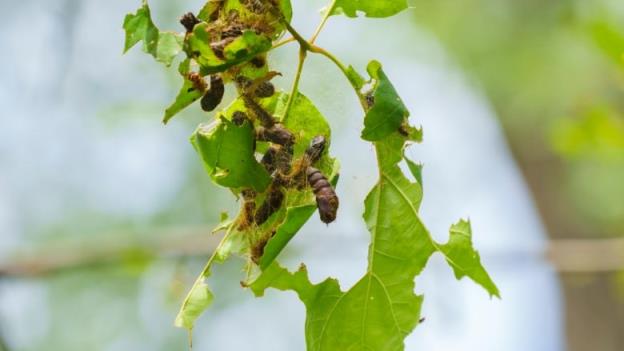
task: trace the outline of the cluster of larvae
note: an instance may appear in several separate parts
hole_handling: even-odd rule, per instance
[[[315,136],[301,159],[293,160],[293,150],[296,140],[295,134],[274,118],[274,116],[262,107],[258,99],[269,98],[275,94],[275,88],[270,80],[280,74],[271,70],[261,78],[251,80],[238,72],[235,66],[222,75],[217,73],[211,74],[209,87],[200,73],[190,72],[187,77],[193,84],[193,88],[203,93],[200,101],[202,110],[209,112],[215,110],[222,101],[225,91],[224,75],[235,83],[239,96],[244,103],[246,111],[235,111],[230,120],[236,125],[240,126],[248,122],[255,127],[255,142],[267,142],[269,146],[260,161],[271,176],[271,182],[262,201],[258,202],[259,194],[251,188],[242,189],[241,193],[243,200],[242,210],[237,222],[238,230],[245,230],[253,226],[260,226],[282,207],[287,189],[303,190],[310,186],[314,193],[321,220],[327,224],[335,221],[339,204],[339,200],[332,186],[325,175],[314,166],[320,159],[327,145],[325,136]],[[223,47],[242,34],[244,29],[234,19],[210,45],[217,56],[222,55]],[[191,12],[181,17],[181,22],[190,34],[199,21]],[[252,247],[252,258],[255,262],[261,255],[269,236]],[[265,55],[259,55],[251,59],[248,63],[259,69],[264,68],[266,64]]]

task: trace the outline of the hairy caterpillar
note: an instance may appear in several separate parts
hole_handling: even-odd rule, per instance
[[[235,125],[240,126],[246,121],[249,119],[246,113],[241,111],[235,111],[232,115],[232,121]]]
[[[253,224],[254,220],[254,214],[256,210],[256,205],[255,200],[257,195],[255,191],[251,189],[244,189],[241,193],[244,200],[241,209],[241,213],[238,220],[238,230],[244,230],[248,228]]]
[[[245,105],[254,116],[255,118],[259,120],[262,125],[266,128],[270,128],[274,126],[276,122],[275,121],[274,117],[261,107],[253,98],[248,95],[244,94],[242,97]]]
[[[267,128],[260,126],[256,129],[256,139],[260,141],[268,141],[279,145],[286,146],[294,144],[295,139],[293,134],[281,124],[275,124],[272,128]]]
[[[273,214],[281,207],[285,197],[284,193],[280,186],[273,184],[269,189],[266,198],[260,207],[255,214],[254,220],[257,225],[260,225],[266,222],[272,214]]]
[[[275,89],[274,85],[270,82],[269,81],[265,81],[261,83],[260,83],[255,90],[255,96],[259,98],[267,98],[273,96],[275,93]]]

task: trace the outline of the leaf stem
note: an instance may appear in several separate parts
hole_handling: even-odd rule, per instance
[[[292,42],[295,41],[296,41],[294,37],[290,37],[290,38],[282,40],[276,43],[272,46],[272,49],[275,49],[282,46]]]
[[[317,38],[321,32],[324,26],[334,10],[337,4],[337,0],[332,0],[332,2],[328,7],[320,23],[314,33],[312,37],[309,41],[310,44],[314,44]]]
[[[287,119],[295,99],[301,76],[304,64],[308,51],[325,56],[339,68],[352,86],[357,96],[364,111],[367,112],[367,105],[365,96],[361,93],[360,88],[350,77],[349,69],[336,57],[328,51],[315,45],[314,42],[322,30],[324,26],[337,4],[337,0],[333,0],[311,39],[308,42],[289,22],[282,18],[282,21],[287,30],[293,36],[286,41],[296,41],[300,44],[299,61],[295,79],[293,85],[282,119],[283,123]],[[276,46],[280,46],[286,43],[277,43]]]
[[[296,31],[290,24],[290,23],[284,20],[283,22],[285,26],[288,31],[293,37],[293,39],[297,41],[303,49],[308,50],[310,49],[311,45],[307,40],[303,38],[303,36]]]
[[[307,54],[306,48],[300,47],[299,54],[299,60],[294,82],[288,100],[281,122],[285,124],[295,100],[298,93],[298,89],[303,69],[304,64]]]
[[[350,79],[349,74],[349,70],[338,58],[328,51],[322,48],[315,45],[311,45],[309,51],[315,53],[320,54],[326,57],[331,61],[340,69],[347,79],[353,88],[360,101],[362,107],[366,112],[367,108],[365,96],[361,93],[360,88]]]

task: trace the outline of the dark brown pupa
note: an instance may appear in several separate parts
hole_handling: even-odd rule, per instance
[[[274,126],[276,122],[273,116],[269,113],[261,106],[249,95],[243,94],[242,97],[246,107],[247,107],[249,112],[266,128],[270,128]]]
[[[221,102],[223,98],[225,89],[223,80],[220,76],[216,75],[212,75],[210,78],[210,88],[206,92],[200,101],[201,107],[204,111],[209,112],[213,111]]]
[[[195,26],[196,25],[200,23],[200,21],[192,12],[188,12],[180,18],[180,22],[184,27],[188,33],[192,32]]]
[[[339,205],[339,200],[332,186],[327,179],[322,173],[321,171],[313,167],[308,167],[306,174],[309,183],[316,197],[317,206],[319,210],[320,217],[323,222],[327,224],[333,222],[336,218]]]

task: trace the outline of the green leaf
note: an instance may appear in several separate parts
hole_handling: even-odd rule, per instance
[[[373,106],[368,110],[364,121],[365,127],[362,133],[362,139],[370,141],[375,141],[380,140],[398,130],[406,121],[409,116],[409,112],[402,101],[391,82],[385,74],[380,63],[376,61],[372,61],[367,68],[369,74],[375,82],[373,93],[374,99]]]
[[[414,280],[425,267],[430,257],[436,252],[442,253],[453,268],[458,278],[468,276],[487,290],[490,294],[498,296],[498,290],[481,265],[479,257],[472,247],[469,226],[462,222],[452,228],[450,242],[442,246],[435,242],[419,216],[419,210],[422,200],[422,181],[419,166],[405,158],[404,149],[414,137],[412,127],[400,125],[403,130],[394,129],[374,142],[379,168],[379,180],[365,200],[364,219],[371,234],[367,271],[361,279],[346,292],[341,291],[337,281],[330,279],[316,285],[311,283],[304,268],[295,273],[291,273],[274,263],[263,271],[249,286],[257,296],[261,296],[267,288],[295,291],[306,306],[306,342],[308,351],[341,350],[377,350],[400,351],[404,349],[404,339],[418,325],[423,296],[414,294],[415,285]],[[403,159],[407,160],[408,166],[419,182],[411,182],[398,165]],[[380,65],[373,63],[368,71],[379,83],[385,79],[380,73]],[[404,116],[401,123],[406,123]]]
[[[440,246],[440,250],[445,256],[447,261],[454,271],[456,278],[460,279],[467,276],[488,291],[490,295],[500,298],[499,290],[489,276],[481,264],[479,254],[472,246],[472,234],[470,222],[462,220],[450,228],[450,238],[447,244]]]
[[[200,98],[201,98],[203,93],[195,88],[193,82],[188,79],[188,74],[190,71],[190,59],[187,59],[180,63],[179,71],[185,81],[175,100],[165,111],[163,119],[163,123],[167,123],[174,116],[182,110],[187,107]]]
[[[392,16],[406,9],[408,6],[407,0],[337,0],[334,10],[332,11],[332,15],[337,15],[342,14],[353,18],[358,17],[358,12],[364,13],[366,17],[380,18]]]
[[[310,218],[316,210],[316,205],[314,203],[306,205],[287,208],[285,217],[282,223],[279,225],[275,234],[267,244],[262,257],[258,265],[262,269],[266,269],[277,257],[290,241]]]
[[[123,26],[126,33],[126,38],[124,48],[124,53],[141,41],[143,41],[143,50],[151,55],[158,61],[170,66],[173,60],[182,50],[183,40],[183,36],[177,33],[167,32],[160,32],[151,19],[150,9],[146,0],[143,0],[142,5],[135,14],[130,14],[126,15]]]
[[[403,340],[418,323],[422,297],[414,294],[414,278],[424,267],[435,248],[430,236],[417,214],[423,191],[418,183],[411,183],[402,173],[398,165],[403,156],[402,151],[404,141],[397,133],[376,146],[381,168],[380,180],[366,199],[364,218],[373,238],[369,251],[369,266],[363,278],[346,293],[339,292],[335,282],[329,281],[317,286],[296,282],[299,295],[318,295],[307,302],[307,323],[306,337],[309,350],[403,350]],[[280,284],[285,287],[294,276],[282,272]],[[259,284],[253,283],[252,287],[257,294],[262,288],[262,284],[268,279],[260,275]]]
[[[291,22],[293,13],[291,2],[290,0],[280,0],[279,3],[279,7],[282,14],[287,22]]]
[[[268,242],[265,248],[264,253],[259,263],[261,269],[268,267],[277,257],[289,242],[316,211],[316,201],[312,192],[308,189],[302,192],[298,190],[289,190],[286,195],[285,211],[278,213],[276,221],[266,228],[261,228],[266,231],[276,231]],[[331,131],[328,123],[324,117],[308,98],[299,93],[293,102],[288,119],[283,121],[284,125],[296,135],[296,142],[294,146],[294,159],[301,158],[314,137],[321,135],[325,136],[327,140],[331,140]],[[335,187],[338,179],[339,163],[325,153],[316,165],[328,178]],[[263,102],[267,111],[277,116],[283,115],[289,96],[285,93],[281,92]]]
[[[270,183],[271,179],[264,167],[257,162],[254,156],[254,128],[249,122],[238,126],[223,117],[218,121],[211,124],[203,124],[199,126],[191,138],[191,142],[203,160],[206,169],[214,182],[222,186],[230,188],[252,188],[259,192],[264,191]]]
[[[215,73],[222,72],[231,67],[249,60],[258,55],[271,49],[272,45],[271,40],[265,36],[257,34],[253,31],[247,30],[240,36],[223,48],[223,52],[224,60],[218,57],[210,45],[212,39],[210,36],[208,23],[203,22],[195,26],[192,34],[188,35],[187,40],[187,53],[197,61],[201,69],[202,75],[206,75]]]
[[[224,61],[217,57],[211,47],[210,48],[211,38],[209,32],[209,24],[204,22],[195,25],[192,33],[187,36],[187,43],[188,49],[187,49],[189,56],[194,57],[195,59],[201,66],[212,67],[223,65]]]
[[[237,38],[231,43],[226,46],[224,50],[224,55],[229,64],[236,64],[254,57],[263,52],[268,51],[271,47],[271,40],[264,36],[256,34],[254,31],[246,30],[242,35]]]
[[[226,261],[232,254],[248,256],[249,247],[257,240],[270,236],[258,266],[263,269],[269,267],[294,236],[316,211],[316,204],[314,195],[310,189],[288,189],[284,206],[265,224],[242,231],[236,229],[237,220],[229,220],[227,216],[222,216],[222,223],[216,227],[215,231],[227,230],[228,232],[200,275],[188,295],[176,319],[176,326],[192,329],[196,319],[212,304],[213,296],[207,284],[212,265]],[[230,120],[235,111],[246,110],[242,99],[237,99],[224,111],[219,114],[219,121],[210,126],[200,126],[192,138],[193,143],[200,153],[211,175],[218,166],[215,161],[225,154],[242,156],[250,152],[250,146],[245,146],[246,140],[252,140],[250,136],[239,137],[243,132],[234,128],[245,130],[252,128],[248,122],[237,128]],[[299,94],[293,103],[292,110],[296,112],[284,124],[296,135],[295,158],[301,157],[314,136],[323,135],[330,139],[331,133],[327,120],[305,96]],[[315,166],[322,170],[335,186],[338,179],[339,164],[325,152]],[[281,92],[261,102],[263,106],[269,113],[276,115],[283,113],[289,95]],[[249,166],[251,161],[235,162]],[[236,181],[234,187],[240,187],[240,182]],[[231,151],[234,147],[241,147],[235,151]],[[254,170],[248,170],[249,174]]]
[[[199,19],[205,22],[210,22],[210,20],[213,16],[214,13],[220,9],[222,1],[218,0],[210,0],[205,3],[205,4],[200,11],[197,16],[198,18]]]
[[[354,87],[358,90],[362,89],[366,82],[364,78],[350,65],[347,69],[346,75],[348,80],[349,80]]]
[[[214,299],[214,295],[212,293],[205,280],[210,276],[209,271],[204,275],[202,275],[202,279],[196,283],[187,296],[180,311],[179,312],[174,322],[175,326],[188,329],[192,329],[195,322],[199,317],[212,303]]]
[[[421,186],[423,186],[423,182],[422,175],[423,166],[422,164],[418,164],[406,157],[404,157],[410,171],[414,177]]]

